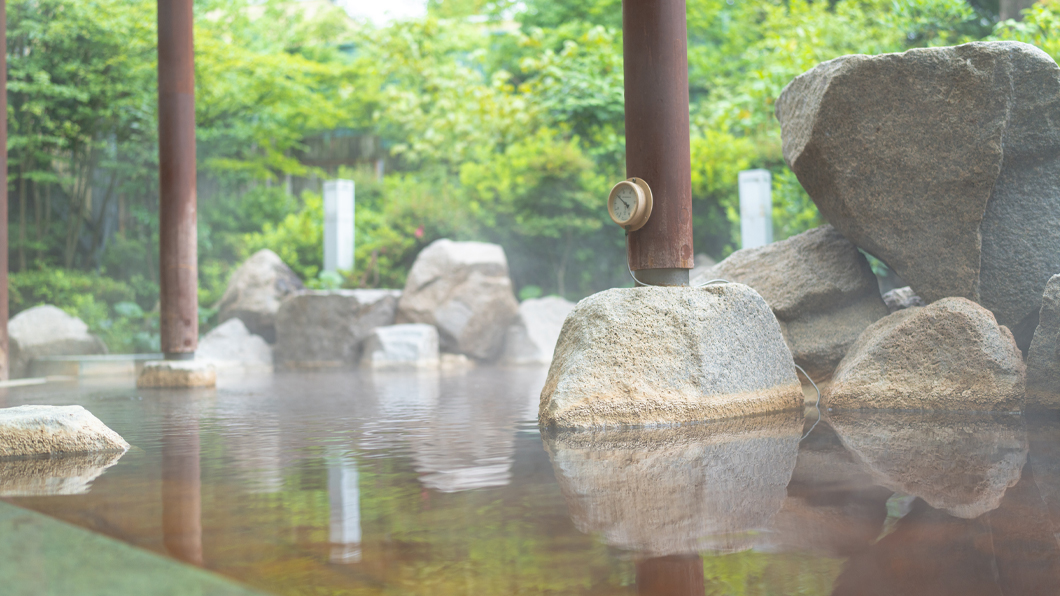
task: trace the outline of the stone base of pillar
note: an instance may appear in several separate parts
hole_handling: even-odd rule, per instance
[[[166,360],[162,361],[152,361],[145,363],[137,379],[137,388],[207,388],[216,386],[216,371],[212,363],[204,361],[194,360],[183,361]]]

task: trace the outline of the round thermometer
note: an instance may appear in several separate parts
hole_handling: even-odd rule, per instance
[[[614,222],[628,231],[638,230],[646,224],[651,214],[653,202],[652,193],[646,182],[639,178],[631,178],[616,184],[610,192],[607,203],[610,216]]]

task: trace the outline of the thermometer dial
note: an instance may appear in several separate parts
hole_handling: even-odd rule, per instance
[[[631,178],[620,182],[613,187],[609,195],[607,203],[610,216],[614,222],[628,231],[634,231],[644,226],[650,216],[652,207],[652,196],[650,188],[641,178]]]

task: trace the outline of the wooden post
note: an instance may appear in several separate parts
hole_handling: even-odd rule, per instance
[[[626,156],[627,177],[643,178],[652,189],[654,204],[651,217],[645,226],[629,235],[629,264],[642,281],[655,285],[688,285],[688,269],[693,267],[692,215],[691,194],[686,12],[685,0],[623,0],[623,26],[625,94]]]
[[[6,0],[0,0],[0,48],[5,49],[0,55],[0,112],[3,116],[3,123],[0,127],[0,174],[3,178],[0,188],[0,214],[3,218],[0,228],[0,380],[10,379],[8,321],[9,317],[8,246],[8,196],[7,187],[8,183],[7,146],[7,90],[6,81],[7,77],[6,62]]]
[[[198,331],[196,199],[196,168],[193,35],[193,0],[158,0],[158,66],[160,226],[160,292],[161,314],[160,321],[161,347],[167,359],[192,359],[197,345]]]

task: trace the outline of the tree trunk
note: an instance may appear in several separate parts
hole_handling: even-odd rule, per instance
[[[565,236],[565,242],[564,247],[556,273],[557,277],[557,293],[562,297],[566,297],[565,286],[565,278],[568,259],[572,243],[572,230],[568,229]]]
[[[1022,20],[1022,11],[1034,5],[1036,0],[1000,0],[999,9],[1001,21],[1012,19],[1019,21]]]
[[[18,249],[19,271],[23,273],[26,269],[26,257],[25,253],[26,235],[26,215],[27,205],[26,180],[24,174],[24,164],[19,164],[19,226]]]

